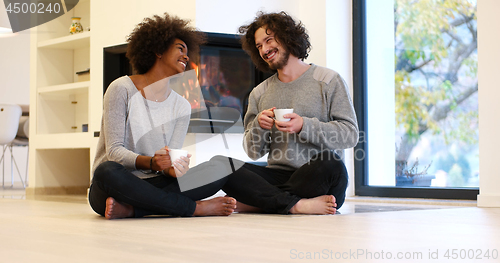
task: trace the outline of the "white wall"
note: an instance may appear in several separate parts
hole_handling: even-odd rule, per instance
[[[367,45],[367,95],[369,99],[368,108],[368,112],[373,113],[372,117],[368,119],[368,124],[369,132],[367,141],[368,145],[369,167],[368,171],[369,175],[369,185],[374,186],[395,186],[395,152],[394,148],[395,144],[395,92],[394,37],[394,0],[386,1],[371,0],[366,2],[366,9],[367,15],[366,19]]]
[[[311,52],[307,62],[323,66],[326,66],[326,40],[327,36],[325,23],[327,15],[326,4],[332,7],[338,5],[338,10],[345,11],[349,16],[351,12],[344,9],[346,5],[350,6],[349,1],[341,0],[280,0],[256,0],[252,1],[240,0],[198,0],[196,3],[196,27],[203,31],[233,34],[236,34],[239,26],[251,23],[255,17],[258,11],[271,12],[276,12],[285,11],[294,18],[301,21],[305,26],[309,34],[312,46]],[[345,17],[344,12],[341,17]]]
[[[497,15],[500,8],[500,2],[496,0],[478,0],[478,66],[479,88],[479,127],[480,175],[480,193],[478,196],[478,206],[483,207],[500,207],[500,176],[498,165],[498,152],[500,148],[500,142],[499,138],[500,130],[500,119],[498,116],[500,92],[498,85],[498,73],[500,70],[500,51],[498,48],[498,43],[500,36],[498,29],[500,22],[500,16]]]
[[[325,31],[323,35],[325,39],[324,56],[326,62],[325,66],[338,72],[344,79],[349,87],[351,96],[353,95],[352,52],[352,2],[343,0],[327,0],[326,5],[325,19],[326,25]],[[349,176],[350,182],[347,191],[347,196],[354,196],[354,170],[353,149],[345,150],[345,162]],[[309,16],[314,18],[314,13]],[[313,62],[318,64],[320,62]]]
[[[236,34],[239,26],[247,24],[253,21],[258,11],[271,12],[278,12],[283,10],[292,15],[298,15],[298,10],[297,6],[299,1],[295,0],[276,0],[272,1],[266,0],[240,1],[242,0],[198,0],[196,3],[196,27],[202,31],[232,34]]]

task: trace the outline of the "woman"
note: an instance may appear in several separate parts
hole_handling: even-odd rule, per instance
[[[230,215],[236,207],[236,199],[229,197],[219,197],[205,201],[198,201],[214,194],[226,183],[227,177],[221,179],[191,190],[181,192],[176,178],[183,176],[189,169],[189,155],[178,160],[171,160],[168,153],[170,148],[181,148],[187,131],[190,115],[190,103],[165,85],[165,79],[185,71],[189,61],[188,52],[196,53],[204,39],[203,34],[188,26],[188,21],[167,15],[161,16],[147,18],[135,28],[127,40],[129,42],[127,56],[138,75],[120,77],[111,83],[104,97],[104,107],[101,130],[94,166],[94,175],[89,194],[89,202],[94,211],[108,219],[154,215],[193,216]]]

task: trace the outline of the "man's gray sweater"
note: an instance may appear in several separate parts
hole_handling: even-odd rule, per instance
[[[310,68],[297,79],[288,83],[281,82],[276,74],[272,76],[256,87],[250,94],[248,109],[244,120],[245,130],[243,146],[248,156],[255,160],[269,153],[268,160],[268,167],[289,170],[294,170],[308,162],[316,154],[325,150],[340,150],[353,147],[357,144],[359,135],[358,130],[357,120],[351,99],[345,82],[337,72],[329,69],[311,64]],[[303,128],[298,134],[294,134],[278,131],[275,126],[270,130],[261,129],[257,118],[260,112],[273,107],[279,108],[293,108],[295,113],[303,118]]]

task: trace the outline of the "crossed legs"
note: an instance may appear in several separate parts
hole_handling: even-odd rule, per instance
[[[244,212],[262,212],[286,214],[334,214],[342,205],[345,199],[345,191],[347,187],[348,179],[346,168],[340,157],[331,151],[324,151],[313,157],[310,162],[304,165],[295,171],[289,171],[258,166],[246,163],[229,176],[228,182],[224,185],[223,190],[229,195],[235,197],[238,201],[237,211]]]
[[[206,185],[185,192],[181,192],[175,178],[160,176],[144,180],[137,177],[128,171],[120,164],[113,162],[105,162],[98,167],[95,172],[89,195],[89,203],[95,212],[109,219],[129,217],[143,217],[149,215],[197,216],[218,215],[228,215],[232,213],[236,207],[236,199],[229,197],[221,197],[203,201],[197,201],[215,194],[225,182],[225,178],[218,180]]]

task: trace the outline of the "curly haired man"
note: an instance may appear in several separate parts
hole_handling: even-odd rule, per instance
[[[334,214],[343,204],[348,183],[348,175],[342,159],[343,149],[354,147],[358,140],[358,129],[357,120],[345,81],[338,73],[330,69],[313,64],[307,64],[303,60],[307,58],[311,47],[309,37],[303,24],[295,21],[292,17],[284,12],[276,13],[267,13],[259,12],[254,21],[239,28],[242,38],[243,49],[250,55],[257,69],[276,73],[254,88],[249,97],[248,109],[244,119],[245,131],[243,145],[248,156],[255,160],[268,154],[268,165],[264,167],[246,164],[235,173],[257,175],[278,188],[300,198],[293,200],[283,199],[283,204],[287,204],[284,213],[315,214]],[[238,209],[245,210],[254,207],[258,209],[266,206],[257,200],[239,195],[245,190],[238,188],[237,184],[228,184],[223,187],[224,191],[238,200]],[[287,109],[293,108],[293,113],[283,115],[290,121],[278,121],[275,117],[275,109]]]

